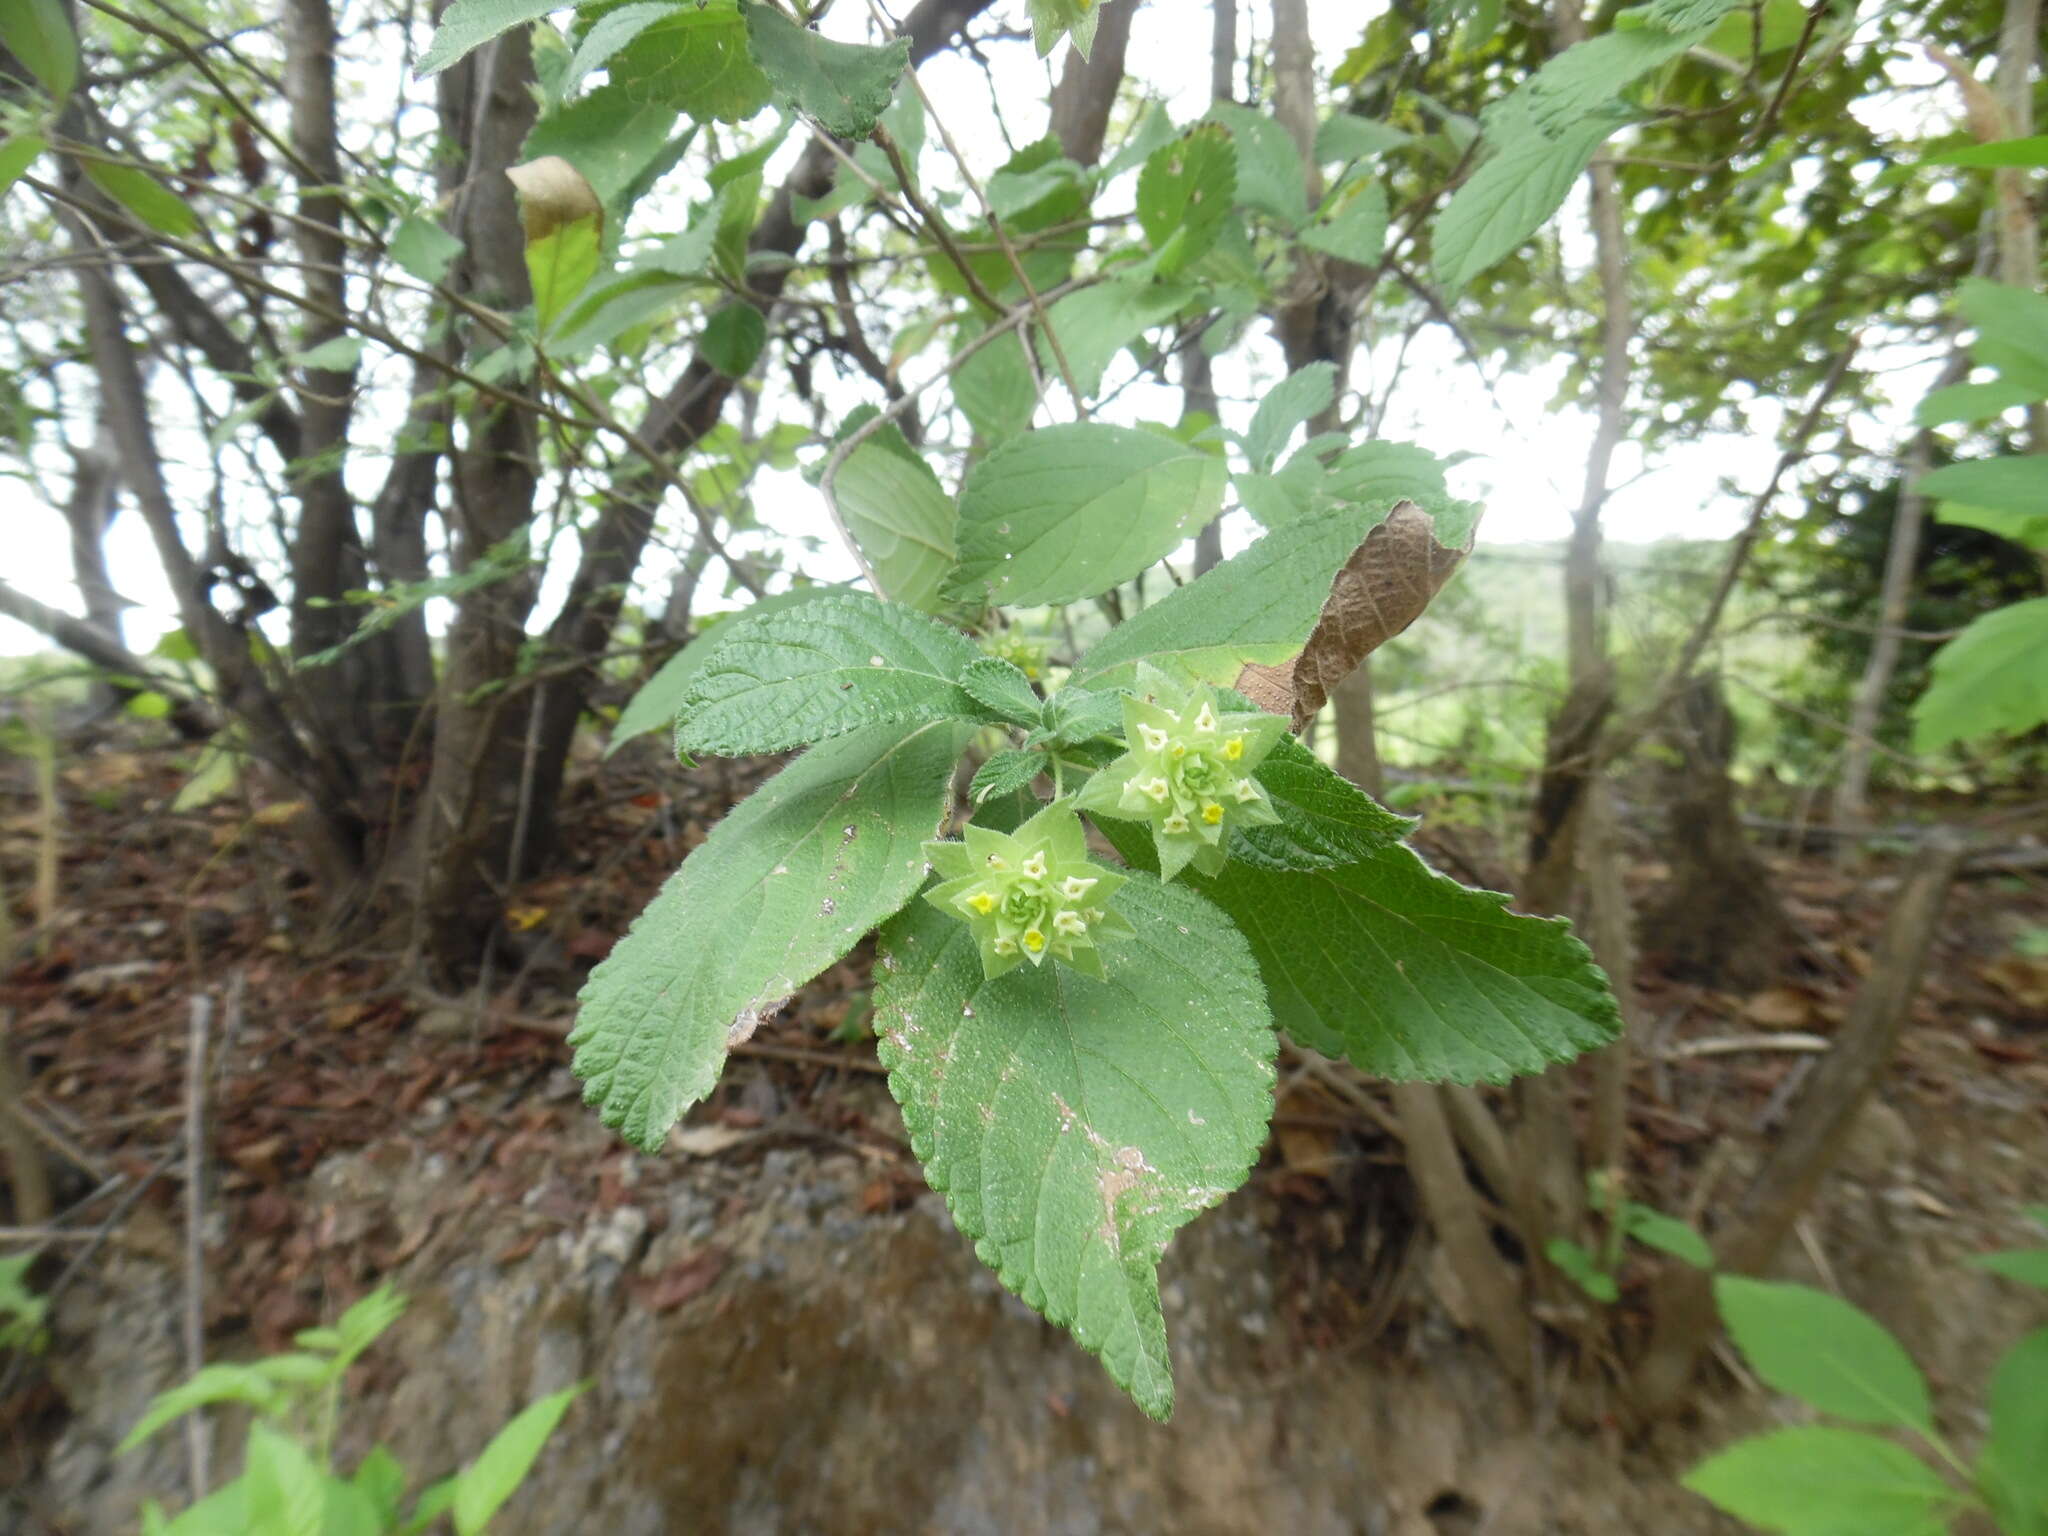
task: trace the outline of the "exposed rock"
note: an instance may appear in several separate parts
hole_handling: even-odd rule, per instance
[[[1367,1352],[1319,1354],[1289,1343],[1270,1323],[1275,1259],[1248,1192],[1179,1237],[1164,1274],[1181,1397],[1177,1420],[1163,1428],[1143,1418],[1084,1352],[998,1287],[929,1193],[897,1211],[861,1215],[866,1165],[841,1153],[776,1155],[752,1169],[679,1157],[646,1164],[637,1196],[501,1265],[505,1211],[464,1208],[459,1171],[388,1145],[324,1164],[311,1191],[340,1242],[445,1224],[395,1278],[412,1304],[353,1380],[342,1457],[385,1442],[420,1480],[457,1467],[526,1402],[586,1376],[595,1382],[493,1530],[514,1536],[602,1530],[612,1536],[706,1533],[1155,1533],[1441,1536],[1443,1532],[1696,1532],[1714,1528],[1669,1472],[1621,1474],[1584,1440],[1532,1438],[1508,1388],[1475,1348],[1431,1345],[1426,1368]],[[176,1379],[176,1281],[163,1268],[125,1263],[63,1323],[74,1355],[63,1386],[76,1408],[37,1496],[80,1536],[127,1534],[145,1492],[182,1502],[183,1460],[175,1434],[117,1462],[108,1454],[152,1392]]]

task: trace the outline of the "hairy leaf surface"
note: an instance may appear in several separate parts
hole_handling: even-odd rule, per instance
[[[903,606],[848,592],[763,615],[748,614],[731,621],[724,639],[695,675],[680,707],[676,743],[681,752],[737,755],[779,751],[878,724],[908,725],[946,719],[979,719],[983,712],[959,685],[960,676],[981,654],[967,637]]]
[[[985,456],[970,469],[960,497],[959,564],[947,588],[954,595],[1020,605],[1067,602],[1096,595],[1139,574],[1193,534],[1221,509],[1225,467],[1211,455],[1160,434],[1100,424],[1068,424],[1026,433]]]
[[[920,904],[885,930],[877,998],[879,1050],[929,1182],[946,1197],[956,1223],[1007,1287],[1090,1349],[1146,1412],[1161,1419],[1171,1412],[1173,1390],[1155,1268],[1173,1232],[1240,1185],[1263,1144],[1270,1112],[1276,1043],[1251,954],[1223,916],[1190,891],[1139,876],[1114,900],[1137,933],[1117,946],[1106,981],[1097,982],[1059,965],[1020,969],[986,982],[970,929]]]
[[[770,5],[757,3],[746,5],[746,26],[755,59],[766,75],[775,93],[842,139],[866,138],[891,102],[895,84],[908,63],[910,43],[906,36],[881,45],[850,44],[828,39],[785,18]]]
[[[1509,913],[1503,894],[1471,889],[1431,869],[1406,845],[1396,843],[1354,863],[1289,873],[1233,862],[1219,877],[1187,877],[1234,920],[1257,956],[1277,1023],[1297,1040],[1390,1080],[1505,1081],[1608,1043],[1620,1031],[1619,1013],[1603,973],[1565,921]],[[1129,862],[1151,868],[1150,850],[1118,823],[1102,827]]]
[[[964,729],[946,722],[904,733],[894,725],[870,728],[813,749],[740,804],[684,862],[586,982],[573,1034],[574,1069],[605,1122],[646,1151],[659,1150],[675,1120],[717,1082],[732,1040],[744,1038],[761,1018],[906,903],[926,877],[922,844],[942,822]]]

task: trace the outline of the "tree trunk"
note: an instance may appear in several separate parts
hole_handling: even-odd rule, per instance
[[[1845,829],[1866,829],[1871,823],[1868,790],[1884,709],[1902,645],[1902,633],[1910,605],[1929,502],[1912,488],[1931,468],[1935,434],[1931,428],[1915,433],[1902,464],[1892,530],[1888,546],[1872,647],[1851,702],[1840,778],[1833,798],[1832,821]],[[1939,389],[1961,381],[1969,372],[1968,358],[1958,349],[1935,384]],[[1852,863],[1861,856],[1857,838],[1845,838],[1840,845],[1841,858]]]
[[[1129,35],[1139,0],[1109,0],[1102,8],[1090,54],[1084,58],[1077,49],[1069,48],[1062,76],[1051,97],[1051,131],[1067,157],[1084,166],[1093,166],[1101,157],[1107,127],[1124,75]]]
[[[506,684],[518,677],[538,577],[524,566],[461,596],[446,639],[444,668],[436,706],[434,749],[418,842],[417,932],[432,976],[444,986],[459,986],[480,961],[502,911],[507,884],[522,873],[509,862],[521,820],[534,694]],[[443,114],[471,148],[459,217],[465,251],[454,278],[460,289],[505,312],[531,302],[521,222],[507,171],[536,117],[527,31],[515,28],[449,71],[456,112]],[[468,570],[529,527],[539,470],[535,419],[503,402],[481,400],[466,414],[462,444],[453,453],[451,524],[455,570]]]
[[[2042,0],[2007,0],[2002,17],[1996,86],[2005,118],[2004,133],[2009,140],[2033,135],[2033,100],[2042,26]],[[2002,282],[2033,291],[2041,282],[2040,210],[2032,188],[2033,174],[2024,168],[2004,168],[1993,172],[1998,209],[1998,273]],[[2048,452],[2048,404],[2037,402],[2028,408],[2027,447],[2034,453]]]
[[[1674,764],[1662,773],[1666,831],[1662,846],[1671,874],[1665,898],[1645,915],[1640,934],[1645,948],[1663,953],[1669,973],[1737,993],[1755,990],[1776,975],[1791,931],[1768,870],[1750,846],[1740,818],[1729,770],[1736,749],[1737,725],[1724,700],[1718,678],[1704,674],[1690,679],[1676,701],[1675,715],[1662,734]]]
[[[1236,56],[1236,0],[1212,0],[1211,103],[1230,101]],[[1206,413],[1212,421],[1220,422],[1220,403],[1215,389],[1209,356],[1198,334],[1181,354],[1185,414]],[[1194,573],[1199,577],[1223,561],[1221,513],[1199,531],[1196,542]]]
[[[116,650],[124,648],[123,602],[111,585],[105,558],[105,536],[119,508],[118,452],[106,414],[102,408],[92,445],[72,448],[73,482],[63,510],[69,534],[73,580],[79,591],[87,628],[111,641]],[[102,678],[92,685],[92,699],[95,710],[111,709],[132,693]]]

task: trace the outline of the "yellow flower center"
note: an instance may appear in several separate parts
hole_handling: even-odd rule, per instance
[[[1040,930],[1034,927],[1025,931],[1022,936],[1022,940],[1026,948],[1035,953],[1041,952],[1046,944],[1046,937]]]

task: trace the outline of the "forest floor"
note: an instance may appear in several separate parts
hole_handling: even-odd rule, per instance
[[[565,821],[566,867],[506,895],[521,954],[494,962],[485,1001],[424,997],[406,986],[403,954],[329,947],[318,930],[323,897],[297,870],[287,805],[253,804],[238,791],[194,810],[172,808],[189,772],[188,754],[112,739],[62,760],[54,824],[23,764],[0,770],[0,861],[18,930],[33,922],[37,850],[55,836],[59,911],[0,986],[25,1118],[50,1155],[55,1213],[33,1283],[61,1294],[119,1255],[182,1275],[186,1201],[181,1158],[195,1009],[206,1014],[203,1319],[214,1348],[273,1351],[386,1276],[444,1262],[450,1237],[502,1268],[602,1216],[640,1205],[654,1237],[671,1217],[626,1149],[594,1129],[567,1066],[574,990],[656,886],[769,764],[714,764],[683,775],[650,751],[583,765]],[[1972,1401],[2007,1330],[1986,1338],[1984,1310],[1958,1321],[1941,1272],[1907,1280],[1906,1270],[2021,1240],[2015,1208],[2048,1192],[2048,878],[1970,877],[1956,886],[1900,1057],[1790,1263],[1870,1306],[1920,1351],[1939,1387]],[[1772,984],[1739,996],[1667,976],[1645,955],[1631,1138],[1634,1197],[1710,1225],[1847,1006],[1899,878],[1883,857],[1850,876],[1819,854],[1767,853],[1800,939]],[[1254,1179],[1258,1221],[1272,1242],[1272,1329],[1266,1359],[1381,1351],[1413,1357],[1433,1337],[1423,1317],[1458,1308],[1415,1255],[1415,1222],[1389,1114],[1363,1079],[1334,1075],[1287,1054],[1274,1139]],[[735,1070],[673,1136],[670,1157],[800,1183],[814,1158],[853,1170],[843,1195],[850,1223],[905,1211],[924,1190],[866,1036],[867,954],[861,949],[806,988],[741,1050]],[[396,1144],[454,1174],[417,1221],[352,1221],[313,1180],[324,1164]],[[0,1355],[0,1488],[27,1476],[72,1412],[60,1373]],[[631,1303],[662,1315],[716,1286],[730,1259],[714,1240],[627,1281]],[[1422,843],[1461,878],[1503,876],[1498,850]],[[1663,878],[1651,829],[1635,828],[1631,888],[1647,902]],[[1623,1273],[1625,1310],[1640,1299],[1653,1270],[1640,1258]],[[1440,1500],[1421,1530],[1478,1530]],[[21,1217],[12,1211],[0,1253],[22,1250]]]

